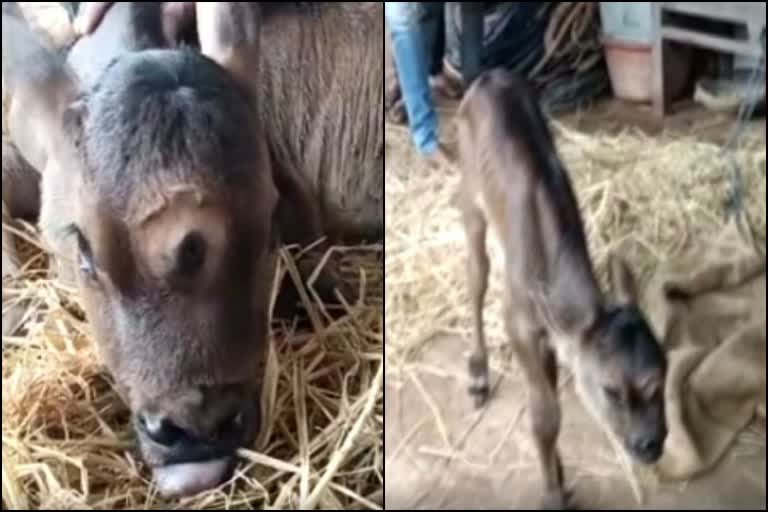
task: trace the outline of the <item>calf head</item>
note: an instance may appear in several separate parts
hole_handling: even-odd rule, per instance
[[[612,276],[618,299],[618,304],[600,311],[582,337],[580,354],[574,370],[577,387],[582,399],[599,422],[622,442],[628,453],[636,460],[643,463],[653,463],[661,457],[667,432],[664,408],[664,388],[666,373],[666,357],[651,329],[635,302],[635,289],[633,275],[622,261],[614,260],[612,268]]]
[[[12,45],[16,57],[3,66],[10,85],[19,93],[10,131],[38,135],[33,157],[43,174],[40,224],[45,238],[63,261],[70,262],[96,342],[122,396],[130,406],[142,456],[152,468],[162,493],[188,494],[219,484],[229,472],[236,447],[252,442],[259,427],[259,378],[267,341],[268,299],[272,281],[274,257],[273,216],[277,199],[269,158],[254,112],[254,101],[228,71],[200,53],[181,50],[151,50],[126,54],[111,62],[96,86],[84,90],[69,68],[38,43],[20,18],[3,14],[3,46]]]

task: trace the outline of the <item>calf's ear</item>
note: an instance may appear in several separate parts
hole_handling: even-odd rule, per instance
[[[610,274],[613,290],[616,300],[619,305],[625,305],[633,303],[637,300],[637,283],[634,275],[626,261],[619,257],[614,257],[611,261]]]
[[[196,20],[201,52],[231,72],[245,85],[258,78],[255,70],[258,65],[259,49],[259,35],[262,16],[260,2],[196,2]]]

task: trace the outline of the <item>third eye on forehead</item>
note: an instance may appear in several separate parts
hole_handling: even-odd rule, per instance
[[[193,277],[203,265],[205,260],[207,246],[204,238],[199,232],[193,231],[184,236],[178,245],[175,252],[175,263],[174,270],[180,277]]]

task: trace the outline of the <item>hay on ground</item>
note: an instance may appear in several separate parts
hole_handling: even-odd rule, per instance
[[[30,262],[19,279],[2,285],[29,302],[26,336],[4,339],[2,395],[2,509],[81,510],[104,509],[215,509],[294,508],[380,509],[383,501],[383,364],[381,246],[332,249],[342,255],[344,277],[360,284],[362,301],[346,305],[340,318],[333,320],[311,290],[306,290],[302,301],[315,328],[297,327],[295,323],[273,320],[273,342],[268,358],[262,406],[266,413],[262,432],[254,449],[240,451],[242,462],[233,481],[215,490],[182,501],[161,499],[147,480],[148,472],[136,455],[128,421],[128,411],[113,390],[109,376],[98,361],[74,290],[65,289],[44,277],[45,259],[38,250],[27,245],[25,261]],[[285,250],[280,259],[280,276],[291,276],[298,252]],[[28,238],[34,241],[35,231],[27,227]]]

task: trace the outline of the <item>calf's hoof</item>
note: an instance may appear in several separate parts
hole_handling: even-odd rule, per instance
[[[480,409],[484,407],[488,400],[489,396],[489,390],[487,386],[483,387],[478,387],[470,386],[468,391],[473,400],[473,402],[475,409]]]
[[[541,508],[543,510],[577,510],[573,501],[573,497],[571,492],[558,490],[547,493],[542,501]]]
[[[473,399],[475,408],[482,408],[488,400],[490,391],[488,374],[489,376],[487,358],[474,354],[469,358],[469,374],[471,383],[468,389],[468,393]]]

